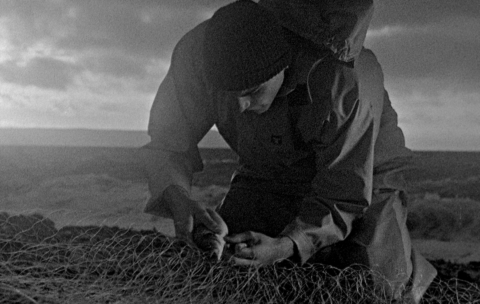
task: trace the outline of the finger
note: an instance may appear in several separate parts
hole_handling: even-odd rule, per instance
[[[235,248],[235,256],[240,258],[249,259],[255,259],[255,253],[252,247],[239,246],[244,244],[246,246],[246,244],[244,243],[239,243]]]
[[[261,264],[259,261],[250,259],[246,259],[240,258],[233,256],[232,259],[235,265],[242,266],[254,266],[258,267],[262,265]]]
[[[235,252],[239,252],[245,248],[249,246],[245,243],[236,243],[235,246]]]
[[[230,236],[228,236],[224,238],[227,242],[232,243],[255,243],[256,239],[255,234],[252,232],[250,231]]]
[[[221,224],[216,222],[212,217],[210,212],[206,211],[210,209],[200,209],[195,215],[195,222],[200,223],[201,223],[207,227],[207,229],[217,234],[221,234],[222,232]]]
[[[220,261],[221,258],[224,250],[224,245],[222,244],[216,247],[216,248],[212,250],[213,255],[214,255],[217,261]]]
[[[218,239],[216,240],[210,239],[208,240],[204,240],[204,242],[195,242],[198,247],[205,252],[207,252],[210,257],[214,257],[218,262],[223,254],[225,242],[223,240],[219,241]]]
[[[222,236],[224,236],[228,234],[228,228],[226,224],[219,214],[214,210],[209,208],[206,209],[206,210],[209,215],[210,215],[211,219],[215,222],[218,229],[218,231],[215,231],[213,228],[212,230],[218,234]]]
[[[199,248],[204,251],[212,253],[219,259],[223,251],[225,244],[223,237],[219,235],[214,233],[206,228],[203,224],[197,224],[194,229],[192,233],[192,237],[193,241],[197,246]]]

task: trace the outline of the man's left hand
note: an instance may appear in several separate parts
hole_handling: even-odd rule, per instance
[[[223,238],[229,243],[235,247],[235,252],[232,258],[237,265],[246,266],[260,266],[269,265],[288,258],[294,254],[294,243],[290,238],[286,237],[272,238],[264,234],[250,231]]]

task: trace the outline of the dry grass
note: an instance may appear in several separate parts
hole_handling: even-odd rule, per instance
[[[322,265],[312,265],[308,267],[300,267],[292,265],[279,265],[258,269],[234,267],[227,261],[213,262],[197,250],[183,242],[168,238],[155,231],[137,231],[108,227],[65,227],[59,230],[55,229],[53,222],[38,215],[11,216],[3,212],[0,216],[0,303],[228,303],[389,303],[387,298],[373,291],[369,284],[372,274],[366,270],[351,268],[340,270]],[[443,281],[437,280],[429,290],[425,302],[432,303],[474,303],[480,299],[480,289],[477,285],[457,280]]]

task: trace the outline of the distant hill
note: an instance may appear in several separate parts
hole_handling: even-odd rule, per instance
[[[12,129],[0,129],[0,145],[7,146],[61,146],[84,147],[139,147],[149,142],[150,139],[146,131],[107,130],[79,129]],[[229,148],[217,130],[211,130],[198,145],[203,148]]]

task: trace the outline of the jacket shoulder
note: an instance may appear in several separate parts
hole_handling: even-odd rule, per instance
[[[201,61],[202,57],[203,50],[202,49],[207,21],[204,21],[185,34],[178,42],[175,47],[172,54],[172,58],[171,62],[172,66],[181,63],[186,63],[197,62]]]
[[[312,67],[308,79],[308,84],[310,96],[312,104],[319,108],[322,112],[339,111],[346,115],[354,108],[357,101],[358,93],[358,82],[355,70],[351,64],[340,61],[330,56],[317,61]]]
[[[384,77],[382,69],[374,53],[370,50],[363,48],[358,59],[355,61],[355,68],[359,84],[359,97],[364,103],[368,103],[372,108],[375,116],[381,116],[384,100]]]
[[[360,54],[355,63],[355,66],[357,70],[361,70],[358,72],[365,72],[377,74],[378,76],[382,75],[382,82],[383,80],[383,72],[380,64],[376,56],[371,49],[363,48]]]

